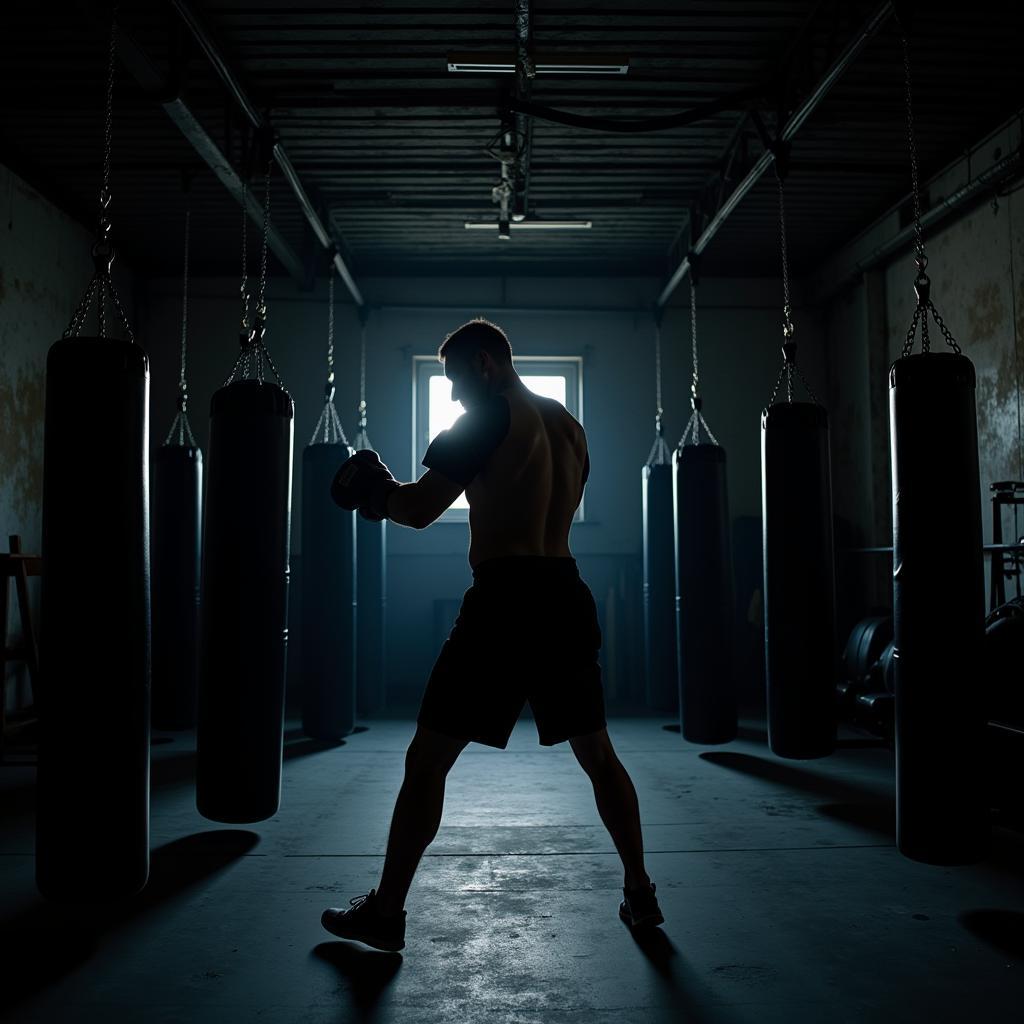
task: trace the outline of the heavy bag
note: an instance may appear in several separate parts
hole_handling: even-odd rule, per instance
[[[931,864],[966,864],[983,858],[989,839],[988,812],[982,766],[986,716],[983,668],[984,590],[974,366],[966,356],[946,352],[910,355],[894,362],[889,377],[893,519],[893,576],[896,710],[895,733],[898,850],[909,858]]]
[[[767,715],[769,748],[779,758],[810,759],[829,755],[835,751],[838,719],[836,684],[838,678],[832,505],[828,416],[817,403],[779,402],[762,411],[761,440]]]
[[[98,336],[61,339],[50,348],[47,359],[43,466],[41,623],[36,838],[36,882],[43,896],[54,900],[91,901],[133,896],[146,884],[149,866],[150,662],[150,569],[148,440],[149,376],[147,354],[134,342]]]
[[[385,703],[385,677],[387,537],[386,520],[374,522],[357,515],[357,710],[360,715],[370,715],[382,709]]]
[[[195,728],[198,670],[198,632],[202,520],[202,453],[198,447],[166,443],[156,450],[153,468],[152,541],[152,723],[154,728],[171,731]]]
[[[303,451],[301,673],[303,730],[309,737],[335,741],[354,730],[356,706],[356,512],[343,510],[332,501],[329,489],[339,466],[354,452],[348,445],[333,443],[308,444]]]
[[[645,694],[647,707],[654,711],[678,714],[679,690],[678,686],[675,600],[673,503],[672,490],[673,470],[670,464],[653,464],[642,467],[643,554],[643,614],[646,687]]]
[[[260,821],[278,812],[283,749],[294,405],[288,393],[275,384],[242,378],[219,389],[212,398],[202,562],[199,702],[197,728],[197,808],[202,815],[214,821],[241,823]]]
[[[732,668],[733,591],[726,477],[726,456],[723,447],[715,444],[700,444],[678,447],[673,454],[673,491],[678,683],[681,733],[689,743],[716,744],[732,741],[737,735],[737,706]]]

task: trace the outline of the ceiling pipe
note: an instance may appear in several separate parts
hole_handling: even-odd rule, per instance
[[[786,142],[792,139],[867,43],[893,14],[893,4],[888,0],[881,5],[852,38],[808,96],[786,121],[777,141]],[[704,251],[727,218],[773,162],[774,154],[766,149],[748,173],[723,203],[694,244],[691,251],[698,256]],[[690,269],[689,257],[684,257],[670,276],[656,302],[658,309],[662,309]]]
[[[332,253],[333,266],[348,289],[356,305],[362,307],[364,300],[359,289],[334,240],[320,218],[282,144],[278,140],[273,147],[274,159],[288,182],[305,217],[321,245]],[[248,98],[242,86],[220,53],[205,27],[186,0],[172,0],[173,5],[212,65],[218,76],[239,105],[252,126],[258,130],[264,127],[264,120]]]

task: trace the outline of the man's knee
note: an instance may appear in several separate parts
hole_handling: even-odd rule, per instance
[[[405,759],[406,772],[415,776],[430,775],[446,775],[453,765],[462,751],[469,741],[451,737],[438,733],[423,726],[419,726],[406,752]]]
[[[584,771],[592,778],[604,776],[617,767],[619,762],[606,730],[606,728],[581,736],[568,738],[574,754]]]

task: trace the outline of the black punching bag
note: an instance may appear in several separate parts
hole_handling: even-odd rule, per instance
[[[155,452],[153,472],[152,543],[152,723],[155,728],[170,731],[191,729],[195,727],[198,668],[198,631],[202,517],[202,453],[197,446],[184,444],[164,444]]]
[[[894,547],[893,580],[895,642],[897,842],[901,854],[931,864],[966,864],[983,858],[989,839],[983,751],[986,717],[983,671],[984,591],[974,367],[964,355],[944,352],[905,356],[893,363],[889,378]]]
[[[387,519],[376,523],[357,515],[357,679],[358,683],[357,706],[359,715],[370,715],[382,709],[385,703],[386,565]]]
[[[55,343],[48,351],[43,455],[41,656],[37,787],[36,880],[42,895],[55,900],[88,901],[132,896],[146,884],[149,867],[150,633],[148,433],[149,372],[147,355],[135,342],[101,337],[69,337]]]
[[[643,552],[643,600],[646,689],[646,705],[652,711],[678,713],[679,692],[677,670],[673,506],[673,470],[669,462],[644,465],[642,472]]]
[[[837,720],[835,688],[838,677],[829,435],[827,411],[818,403],[785,401],[773,404],[761,413],[761,438],[767,710],[769,747],[777,757],[809,759],[827,756],[835,751]]]
[[[679,701],[682,737],[691,743],[718,744],[734,740],[737,734],[737,709],[732,666],[732,633],[733,607],[725,451],[718,443],[683,444],[673,452],[673,490],[674,508]]]
[[[329,488],[340,465],[354,452],[344,443],[310,443],[303,453],[302,557],[302,620],[301,645],[303,730],[308,737],[335,741],[354,730],[356,707],[356,512],[343,510],[332,501]]]
[[[197,733],[197,808],[202,815],[216,821],[236,823],[255,822],[272,816],[279,808],[282,763],[294,406],[287,390],[268,382],[242,378],[219,389],[212,398],[202,562],[200,669]]]

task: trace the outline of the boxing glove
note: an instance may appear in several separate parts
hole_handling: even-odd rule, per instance
[[[387,499],[391,492],[401,486],[374,450],[364,449],[357,452],[344,462],[337,472],[331,486],[331,496],[335,503],[347,510],[359,509],[360,515],[369,520],[380,521],[387,517]]]

